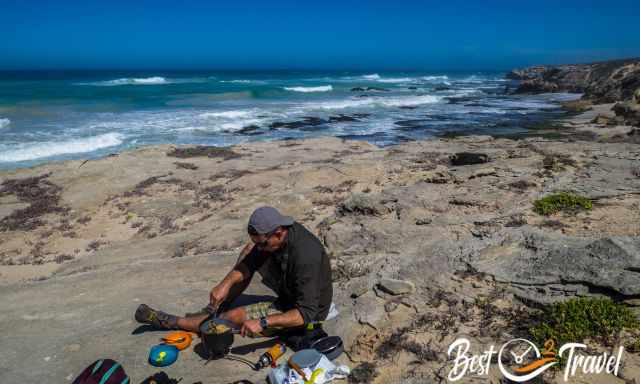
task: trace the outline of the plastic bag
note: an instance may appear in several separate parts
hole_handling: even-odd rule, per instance
[[[345,379],[350,373],[349,367],[345,365],[336,365],[323,355],[318,363],[314,367],[302,369],[308,381],[305,381],[295,370],[290,368],[287,363],[280,364],[279,366],[271,370],[268,376],[270,384],[319,384],[328,383],[336,379]]]

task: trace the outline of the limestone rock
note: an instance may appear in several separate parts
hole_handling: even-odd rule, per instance
[[[569,92],[584,93],[583,99],[592,101],[596,103],[610,103],[623,100],[630,100],[636,90],[640,85],[640,59],[629,59],[627,60],[614,60],[589,64],[549,66],[537,66],[514,70],[507,74],[507,78],[521,81],[519,86],[513,93]]]
[[[550,93],[559,91],[559,86],[554,83],[540,79],[532,79],[530,80],[524,80],[514,92],[514,93],[518,94],[525,93],[529,94],[544,93]]]
[[[380,280],[379,285],[380,288],[390,294],[395,295],[409,294],[415,292],[415,284],[410,281],[396,279],[387,278]]]
[[[496,176],[497,174],[497,170],[493,167],[485,167],[487,168],[482,168],[475,170],[471,173],[472,174],[467,178],[472,179],[479,177],[492,176]]]
[[[450,173],[447,168],[439,164],[434,170],[426,171],[422,177],[423,181],[427,183],[440,184],[455,182],[456,180],[455,176]]]
[[[582,113],[593,109],[593,103],[589,100],[573,100],[561,103],[561,104],[564,109],[574,113]]]
[[[592,124],[603,125],[615,125],[616,123],[615,119],[613,119],[609,116],[601,114],[598,114],[597,116],[593,118],[591,122]]]
[[[640,104],[633,102],[629,101],[627,102],[622,102],[616,103],[612,109],[615,113],[617,117],[619,117],[623,120],[624,124],[635,126],[640,126]]]
[[[355,281],[351,283],[349,287],[350,295],[351,298],[357,298],[367,293],[370,289],[371,288],[368,280],[366,279],[361,279]]]
[[[357,321],[362,324],[367,324],[374,328],[378,328],[386,319],[386,315],[383,302],[376,297],[371,291],[355,300],[354,313]]]
[[[518,232],[513,232],[502,239],[500,245],[486,247],[470,260],[470,264],[479,271],[495,276],[496,280],[512,284],[519,290],[527,293],[529,300],[540,303],[553,302],[569,296],[574,296],[579,292],[609,292],[616,295],[629,296],[640,294],[640,237],[614,237],[595,239],[551,234],[525,226]],[[575,288],[582,284],[582,289]]]
[[[379,201],[376,201],[372,196],[365,194],[357,193],[352,195],[349,199],[340,205],[338,209],[338,213],[343,216],[348,215],[369,215],[378,216],[389,212],[390,210]]]

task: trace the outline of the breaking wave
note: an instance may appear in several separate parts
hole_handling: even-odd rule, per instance
[[[9,126],[11,123],[11,121],[7,118],[0,118],[0,129],[2,129]]]
[[[11,162],[26,161],[43,158],[68,154],[83,153],[91,152],[100,149],[119,145],[123,143],[124,135],[112,132],[105,134],[91,137],[75,139],[59,142],[43,142],[25,145],[19,148],[7,151],[0,152],[0,162]]]
[[[296,87],[284,87],[285,90],[289,91],[306,93],[317,92],[326,92],[334,90],[332,89],[334,88],[330,85],[325,85],[327,86],[304,87],[300,86]]]
[[[449,80],[449,77],[445,75],[440,75],[442,76],[424,76],[419,79],[421,79],[427,81],[445,81]]]
[[[233,79],[235,80],[220,80],[221,83],[243,84],[264,84],[267,82],[263,80],[238,79]]]
[[[206,112],[199,115],[200,117],[205,118],[225,118],[230,119],[251,117],[254,113],[253,111],[237,110],[230,110],[232,111],[216,112]]]
[[[413,79],[411,78],[405,77],[403,78],[383,78],[377,79],[378,82],[385,83],[404,83],[413,81]]]
[[[153,76],[155,77],[141,78],[122,78],[113,80],[101,81],[89,83],[81,83],[81,85],[108,86],[134,85],[160,85],[173,83],[164,78],[159,76]]]
[[[439,102],[441,98],[436,96],[428,95],[421,95],[423,96],[401,97],[391,97],[362,99],[352,99],[309,104],[304,108],[310,110],[318,109],[327,110],[353,108],[382,107],[418,106],[416,105],[430,104]]]

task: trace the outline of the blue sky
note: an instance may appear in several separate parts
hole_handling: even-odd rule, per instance
[[[638,1],[541,0],[537,1],[376,1],[333,0],[317,1],[174,1],[58,1],[0,0],[0,69],[127,69],[160,68],[263,69],[284,68],[331,69],[461,69],[501,69],[541,63],[568,63],[640,56],[640,38],[638,32],[640,9]]]

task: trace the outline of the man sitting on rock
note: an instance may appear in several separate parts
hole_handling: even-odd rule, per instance
[[[217,311],[221,304],[233,302],[247,287],[256,271],[260,273],[266,286],[272,289],[278,296],[277,300],[252,304],[247,306],[234,308],[222,313],[220,317],[229,320],[241,329],[241,334],[251,336],[258,335],[268,328],[276,328],[319,329],[319,323],[326,319],[330,309],[333,295],[330,262],[322,243],[309,231],[290,217],[281,215],[274,207],[260,207],[253,212],[248,222],[248,232],[252,242],[243,249],[237,263],[221,282],[210,291],[210,303],[204,313],[179,317],[155,310],[144,304],[139,305],[134,317],[138,322],[151,325],[161,329],[180,329],[197,332],[201,323]]]

